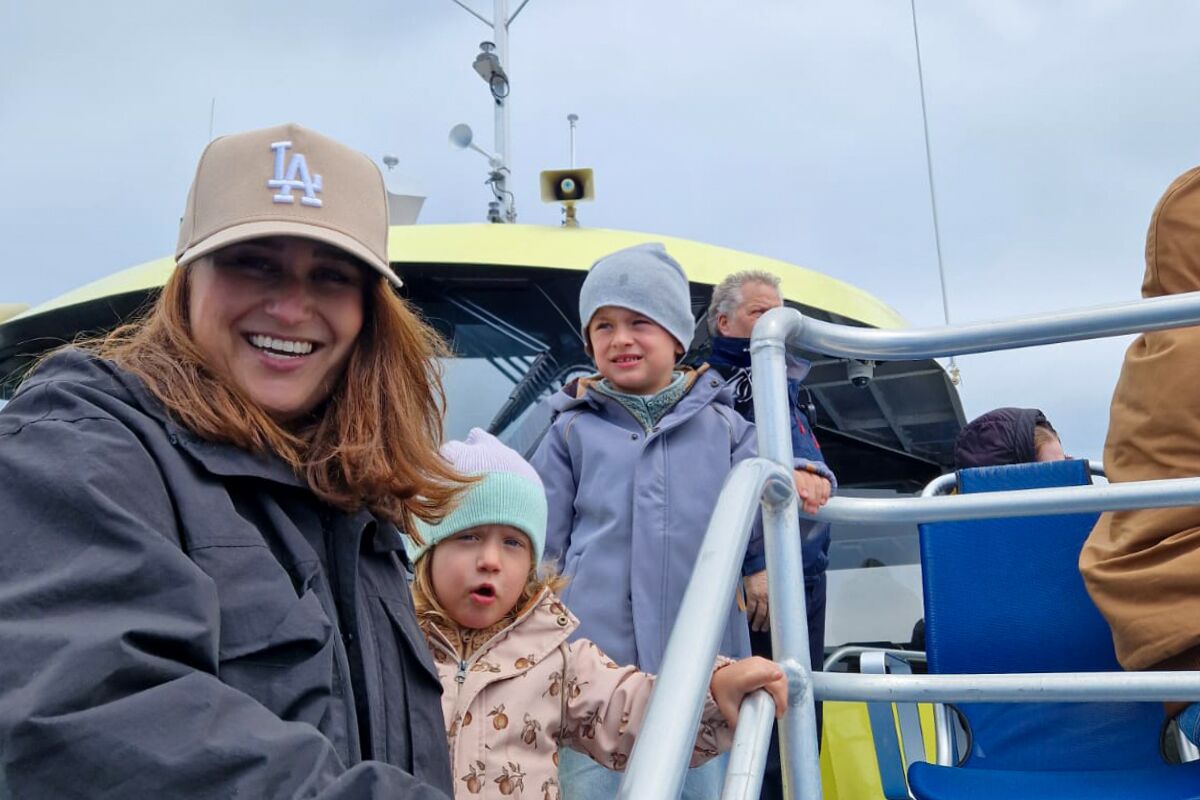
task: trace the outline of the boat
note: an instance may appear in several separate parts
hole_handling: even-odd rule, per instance
[[[698,327],[690,359],[702,362],[709,338],[702,318],[714,285],[733,271],[758,268],[780,276],[784,303],[817,320],[873,328],[902,328],[906,323],[894,309],[861,289],[795,264],[705,243],[642,232],[569,227],[486,223],[453,225],[394,224],[388,233],[392,266],[404,281],[403,293],[451,345],[454,357],[444,362],[448,437],[462,437],[471,426],[485,426],[517,450],[530,454],[550,421],[543,400],[573,377],[593,371],[578,334],[578,293],[587,269],[601,255],[642,242],[661,241],[687,270]],[[815,407],[814,429],[845,495],[882,496],[913,493],[950,467],[952,443],[963,422],[962,402],[944,366],[932,359],[874,364],[870,380],[862,381],[862,363],[801,352],[812,364],[806,381]],[[829,651],[844,645],[906,646],[922,611],[915,525],[834,526],[829,577]],[[123,270],[0,321],[0,397],[9,397],[24,373],[42,355],[81,336],[110,329],[146,308],[175,265],[167,256]],[[847,704],[826,714],[826,797],[865,798],[880,795],[865,706]]]

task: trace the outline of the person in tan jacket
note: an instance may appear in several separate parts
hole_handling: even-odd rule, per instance
[[[558,747],[572,747],[611,769],[624,769],[649,700],[655,677],[632,666],[618,666],[588,640],[566,641],[579,623],[555,593],[564,580],[538,573],[545,540],[547,509],[542,483],[529,463],[486,432],[475,428],[464,442],[447,442],[441,453],[457,470],[476,479],[453,510],[437,524],[418,523],[423,544],[407,543],[414,566],[414,603],[443,688],[442,702],[457,798],[559,798]],[[693,767],[730,748],[739,704],[746,694],[763,687],[771,693],[781,715],[787,700],[786,678],[776,665],[760,657],[731,662],[721,657],[714,669],[692,757]]]
[[[1104,512],[1084,545],[1079,563],[1088,592],[1111,626],[1117,657],[1127,670],[1200,670],[1200,506]],[[1103,460],[1110,483],[1200,476],[1200,405],[1195,396],[1200,373],[1200,326],[1143,333],[1129,346],[1114,393]],[[1200,290],[1200,170],[1198,166],[1181,175],[1170,185],[1154,209],[1147,237],[1143,297],[1150,298]],[[1200,706],[1193,705],[1180,718],[1180,727],[1195,743]],[[1167,704],[1168,716],[1176,715],[1186,704]]]

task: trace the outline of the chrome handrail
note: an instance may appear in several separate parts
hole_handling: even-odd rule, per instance
[[[811,678],[816,693],[822,700],[852,701],[972,703],[1087,702],[1099,700],[1110,702],[1200,701],[1200,672],[1106,672],[955,675],[951,674],[913,675],[849,673],[822,673],[814,673]]]
[[[1200,478],[1178,478],[1113,484],[1057,487],[924,497],[870,498],[834,497],[812,518],[826,522],[849,523],[920,523],[1003,517],[1020,517],[1200,505]]]
[[[764,691],[758,691],[749,696],[739,711],[738,722],[723,785],[722,800],[759,800],[774,718],[775,708],[773,698]]]
[[[951,472],[939,476],[930,481],[923,489],[920,495],[922,497],[929,497],[950,494],[957,486],[957,472]],[[1097,460],[1088,459],[1087,462],[1089,470],[1094,478],[1096,476],[1108,478],[1103,463]]]
[[[778,725],[780,764],[785,792],[794,797],[818,799],[822,796],[814,697],[811,688],[812,665],[810,659],[803,564],[799,526],[799,510],[794,491],[789,503],[774,509],[763,509],[764,541],[768,572],[768,607],[773,658],[784,666],[793,668],[789,682],[789,705]],[[789,470],[794,466],[786,373],[786,338],[760,322],[755,327],[750,346],[754,390],[752,394],[759,455]]]
[[[692,754],[706,692],[753,524],[762,502],[764,514],[781,505],[790,509],[795,523],[794,489],[790,471],[760,457],[737,463],[725,481],[706,532],[665,651],[659,676],[617,796],[623,800],[678,797]],[[744,701],[739,721],[746,721],[746,734],[763,741],[769,736],[771,715],[757,715],[757,725],[749,720],[758,702]],[[744,773],[750,767],[739,765]]]
[[[909,360],[1001,350],[1200,324],[1200,292],[1061,313],[932,329],[880,330],[828,324],[785,308],[771,310],[756,323],[750,346],[759,457],[734,467],[720,495],[698,559],[675,622],[649,708],[618,796],[624,800],[679,797],[713,658],[716,652],[758,497],[762,499],[764,539],[769,574],[769,607],[773,652],[789,681],[789,706],[779,726],[781,760],[787,797],[818,800],[822,796],[813,699],[951,702],[1081,701],[1094,699],[1121,700],[1200,699],[1200,673],[922,676],[813,673],[809,663],[798,510],[789,471],[793,464],[787,399],[785,355],[788,346],[844,357],[872,360]],[[1200,477],[1174,480],[899,499],[833,498],[812,519],[841,522],[917,522],[1072,513],[1200,504]],[[743,701],[725,797],[750,798],[760,780],[770,716],[763,692]]]
[[[1007,350],[1047,344],[1107,337],[1200,324],[1200,292],[1188,293],[1074,310],[1027,316],[1007,320],[970,323],[944,327],[888,330],[839,325],[805,317],[794,309],[780,308],[766,313],[755,326],[755,334],[784,340],[790,346],[829,355],[864,360],[913,360]],[[783,336],[776,330],[784,327]]]
[[[853,657],[858,657],[868,653],[879,653],[903,659],[912,663],[924,663],[927,655],[922,651],[859,645],[845,645],[838,648],[825,658],[823,664],[823,671],[833,671],[844,660],[848,660]]]

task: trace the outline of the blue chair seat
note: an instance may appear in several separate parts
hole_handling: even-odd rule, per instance
[[[1081,797],[1090,800],[1200,800],[1200,761],[1180,765],[1165,765],[1114,771],[1026,771],[954,768],[924,763],[913,763],[908,772],[910,790],[918,800],[1070,800]]]

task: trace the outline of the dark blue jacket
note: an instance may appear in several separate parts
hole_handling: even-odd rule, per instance
[[[715,336],[712,341],[712,352],[707,362],[732,386],[734,394],[734,407],[747,421],[754,422],[752,384],[750,378],[750,366],[749,339]],[[804,391],[801,379],[790,374],[787,380],[789,400],[793,455],[795,459],[803,459],[824,464],[824,459],[801,400]],[[805,576],[812,576],[823,572],[827,569],[830,543],[829,524],[816,524],[806,531],[803,540],[803,557]]]

